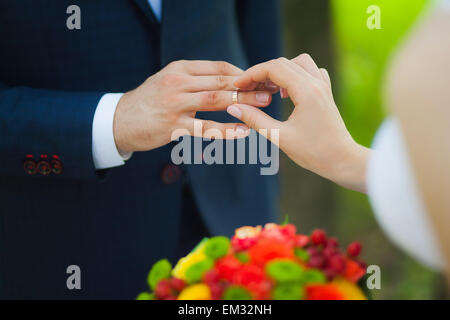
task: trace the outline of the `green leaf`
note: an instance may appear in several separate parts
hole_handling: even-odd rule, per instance
[[[327,280],[324,274],[324,273],[319,270],[313,269],[312,269],[305,272],[303,277],[304,284],[322,284],[327,282]]]
[[[219,236],[209,239],[205,246],[205,254],[209,257],[213,259],[217,259],[222,257],[226,255],[228,253],[230,246],[230,240],[226,237],[222,236]]]
[[[235,253],[235,256],[240,262],[245,264],[245,263],[249,262],[250,259],[248,253],[244,252],[239,252]]]
[[[204,274],[206,272],[211,269],[214,265],[214,261],[211,259],[207,258],[192,265],[187,269],[185,274],[186,278],[186,280],[189,284],[201,281]]]
[[[136,300],[155,300],[155,298],[154,294],[152,294],[147,292],[143,292],[141,293],[137,296]]]
[[[273,289],[272,294],[272,298],[275,300],[300,300],[304,298],[304,290],[302,286],[298,284],[279,284]]]
[[[252,297],[250,293],[244,288],[240,286],[234,285],[230,285],[225,291],[223,295],[223,300],[252,300]]]
[[[292,261],[286,260],[276,260],[267,264],[265,269],[267,274],[274,280],[279,283],[288,282],[297,282],[302,281],[304,273],[304,269],[296,263]]]
[[[295,254],[297,258],[298,258],[305,262],[308,262],[309,258],[309,254],[304,249],[296,248],[294,251]]]
[[[151,289],[154,290],[160,280],[170,278],[171,273],[172,269],[172,265],[170,263],[167,259],[162,259],[154,264],[148,275],[147,281]]]

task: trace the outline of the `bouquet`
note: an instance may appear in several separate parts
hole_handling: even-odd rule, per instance
[[[221,236],[205,239],[199,243],[191,253],[179,260],[174,269],[166,259],[157,262],[152,268],[148,276],[148,283],[152,292],[144,292],[138,296],[137,300],[263,300],[349,300],[366,298],[358,283],[366,272],[365,263],[358,259],[362,246],[357,242],[350,243],[346,251],[341,250],[337,238],[329,237],[320,229],[313,231],[311,235],[298,234],[295,226],[291,224],[280,225],[268,224],[264,226],[238,228],[231,239]]]

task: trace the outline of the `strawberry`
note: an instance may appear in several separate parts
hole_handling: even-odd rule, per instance
[[[158,282],[158,283],[155,290],[155,294],[158,299],[165,299],[171,297],[173,292],[171,284],[169,280],[162,280]]]
[[[313,231],[311,235],[311,242],[316,245],[325,245],[326,243],[326,232],[321,229],[317,229]]]
[[[173,278],[170,280],[170,284],[172,288],[178,292],[182,291],[186,285],[185,281],[181,279],[177,278]]]
[[[358,242],[352,242],[347,248],[347,254],[352,257],[357,257],[360,253],[362,249],[362,245]]]

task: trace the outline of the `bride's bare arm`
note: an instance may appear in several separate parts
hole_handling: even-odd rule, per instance
[[[450,13],[440,12],[434,14],[418,27],[396,58],[389,75],[387,91],[387,99],[392,112],[398,117],[403,131],[417,180],[429,214],[439,238],[443,253],[446,257],[448,276],[450,273],[450,138]]]

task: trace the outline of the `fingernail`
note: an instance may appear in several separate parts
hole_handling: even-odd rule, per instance
[[[239,134],[245,134],[247,132],[248,128],[244,126],[239,126],[236,128],[236,132]]]
[[[256,100],[262,103],[265,103],[269,101],[270,95],[268,93],[264,92],[258,92],[260,93],[256,93]]]
[[[278,86],[276,85],[272,82],[269,81],[265,83],[265,87],[270,90],[273,90],[278,89]]]
[[[232,105],[227,108],[227,113],[228,113],[234,117],[240,119],[242,115],[241,111],[237,106],[233,105]]]

